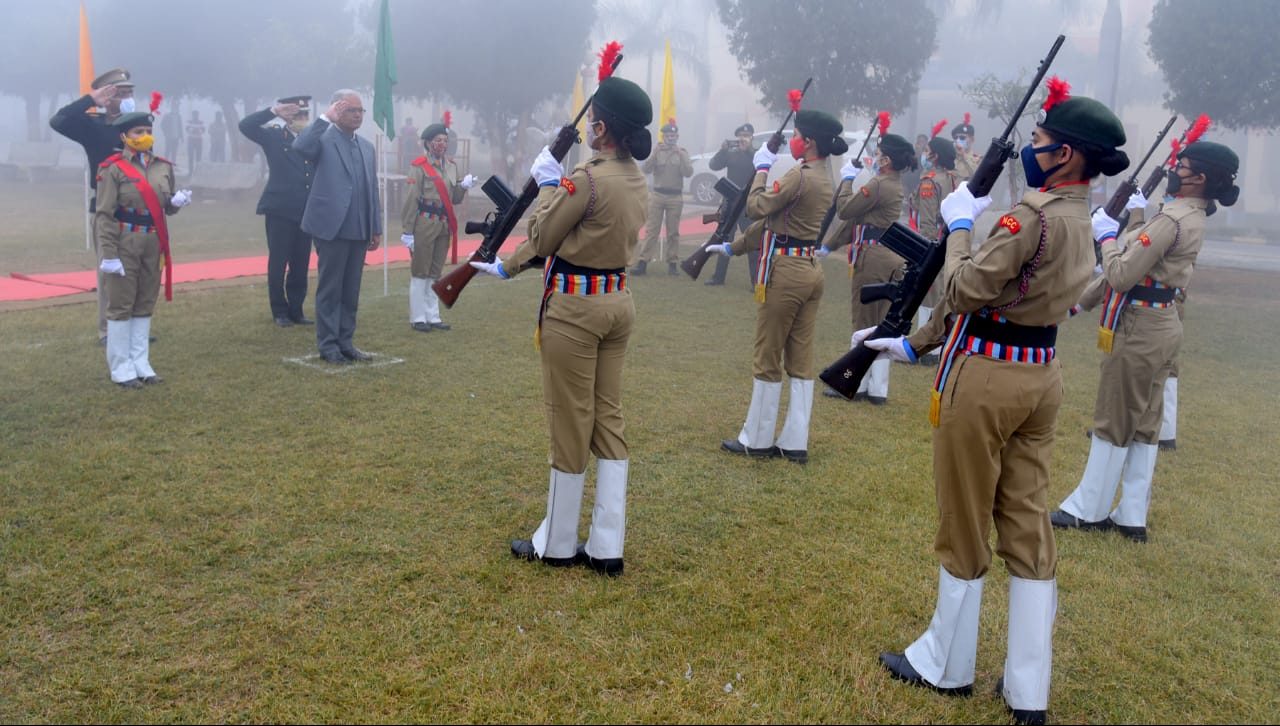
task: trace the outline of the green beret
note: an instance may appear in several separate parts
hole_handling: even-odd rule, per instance
[[[954,169],[955,165],[956,157],[954,142],[948,140],[941,137],[935,136],[928,141],[928,148],[937,156],[937,165],[946,169]]]
[[[1239,171],[1239,157],[1228,147],[1222,144],[1208,141],[1196,141],[1188,146],[1179,153],[1178,158],[1191,160],[1216,167],[1230,175],[1234,176]]]
[[[880,138],[878,147],[879,151],[892,159],[896,156],[904,155],[910,157],[915,156],[915,150],[913,145],[905,138],[899,135],[893,134],[885,134]]]
[[[1116,149],[1126,144],[1126,135],[1121,121],[1111,110],[1096,100],[1080,96],[1075,96],[1054,105],[1047,113],[1043,113],[1037,125],[1054,135],[1055,139],[1067,141],[1073,140],[1108,149]]]
[[[600,83],[592,101],[593,105],[624,123],[639,128],[647,127],[653,121],[653,111],[651,102],[647,94],[635,82],[612,76]]]
[[[819,138],[830,139],[842,135],[843,127],[840,121],[834,116],[824,111],[805,109],[797,112],[795,116],[795,126],[806,138]]]
[[[421,134],[422,141],[427,142],[439,135],[444,135],[448,136],[448,128],[441,123],[433,123],[425,128]]]
[[[121,115],[114,123],[113,126],[119,133],[125,133],[136,127],[143,126],[153,126],[154,118],[152,114],[144,112],[132,112]]]

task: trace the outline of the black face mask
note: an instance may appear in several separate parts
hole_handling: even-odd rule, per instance
[[[1166,191],[1168,194],[1175,195],[1181,190],[1182,182],[1182,178],[1178,173],[1176,168],[1167,171]]]

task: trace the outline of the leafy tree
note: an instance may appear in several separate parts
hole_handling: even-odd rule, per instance
[[[518,0],[489,0],[482,2],[423,3],[416,2],[394,2],[391,9],[394,27],[432,31],[397,37],[395,47],[400,79],[395,91],[406,96],[452,102],[475,113],[482,132],[494,153],[493,171],[511,179],[512,163],[520,153],[515,130],[529,128],[533,113],[547,101],[566,98],[572,91],[574,78],[589,55],[588,40],[596,16],[594,3],[577,0],[545,0],[535,3]],[[633,77],[625,61],[620,75]]]
[[[61,93],[77,92],[78,71],[76,50],[78,46],[78,5],[68,0],[55,0],[22,7],[16,30],[8,34],[5,42],[0,45],[0,93],[8,93],[22,98],[25,104],[28,141],[37,141],[46,137],[48,118],[41,113],[40,100],[46,96],[55,97]]]
[[[1216,123],[1231,129],[1280,127],[1280,48],[1275,41],[1280,35],[1280,14],[1276,4],[1269,0],[1234,0],[1228,3],[1217,0],[1157,0],[1149,26],[1149,49],[1151,57],[1161,69],[1170,90],[1165,95],[1166,106],[1185,117],[1193,118],[1200,113],[1208,113]]]
[[[1001,79],[990,73],[980,76],[970,83],[961,85],[959,89],[962,95],[981,109],[987,112],[988,117],[996,121],[999,128],[993,135],[999,135],[1011,120],[1027,90],[1031,75],[1024,71],[1017,79],[1009,80]],[[1025,181],[1019,157],[1015,157],[1006,162],[1004,177],[1007,183],[1011,201],[1020,200]],[[1020,116],[1019,120],[1035,117],[1045,101],[1046,91],[1042,85]],[[1015,125],[1010,139],[1017,150],[1025,144],[1020,129]],[[975,139],[973,152],[980,154],[986,151],[981,139]]]
[[[936,19],[923,0],[899,0],[891,4],[878,0],[850,0],[846,2],[789,3],[772,0],[717,0],[721,19],[729,31],[729,44],[748,80],[762,92],[762,103],[780,116],[787,111],[787,89],[798,88],[809,75],[815,79],[804,104],[840,115],[852,113],[869,117],[878,110],[902,111],[912,102],[920,77],[935,46]]]

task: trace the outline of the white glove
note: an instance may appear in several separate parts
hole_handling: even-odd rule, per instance
[[[816,250],[815,255],[820,258],[824,258],[828,256],[831,252],[831,250],[825,246],[821,246]]]
[[[121,260],[117,258],[104,258],[101,262],[99,268],[101,271],[109,274],[115,274],[119,276],[124,277],[126,273]]]
[[[530,170],[531,175],[540,186],[544,185],[559,184],[564,175],[562,164],[554,158],[548,147],[544,146],[532,163]]]
[[[1125,205],[1125,210],[1130,211],[1134,209],[1146,209],[1148,202],[1140,189],[1134,192],[1129,198]]]
[[[717,244],[708,245],[705,249],[710,253],[718,253],[727,256],[732,256],[731,245],[728,243],[719,243]]]
[[[851,160],[846,160],[845,164],[840,168],[840,173],[843,180],[853,180],[858,175],[859,171],[853,164]]]
[[[1107,215],[1105,209],[1099,208],[1092,214],[1092,224],[1093,234],[1095,241],[1100,242],[1105,238],[1110,238],[1114,239],[1118,233],[1119,227],[1118,221]]]
[[[400,239],[403,245],[411,251],[414,249],[415,239],[413,234],[402,234]]]
[[[502,260],[499,258],[495,258],[494,262],[489,263],[477,261],[473,261],[469,263],[473,268],[485,273],[505,280],[510,278],[502,267]]]
[[[753,158],[753,163],[757,171],[770,169],[777,159],[777,154],[769,150],[767,146],[761,146],[755,154]]]
[[[476,177],[471,174],[467,174],[459,183],[460,187],[465,190],[470,190],[474,185],[476,181]]]
[[[866,340],[875,330],[875,327],[869,327],[856,331],[851,338],[851,349],[857,348],[859,344]]]
[[[192,200],[191,190],[187,189],[179,190],[172,196],[170,202],[174,207],[181,208],[190,204]]]
[[[883,351],[882,355],[887,354],[891,360],[903,363],[914,363],[918,360],[915,352],[903,336],[893,338],[879,338],[866,341],[866,346],[871,349]]]
[[[957,188],[942,201],[940,207],[941,214],[950,231],[959,222],[964,228],[972,229],[973,223],[991,203],[992,199],[989,195],[981,198],[974,198],[970,190],[967,181]]]

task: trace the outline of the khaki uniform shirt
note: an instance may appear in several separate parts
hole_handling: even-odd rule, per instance
[[[100,248],[100,259],[119,259],[118,244],[124,235],[133,233],[122,230],[119,221],[113,216],[117,209],[131,208],[141,213],[147,211],[146,205],[136,185],[115,165],[100,166],[97,172],[97,202],[94,220],[94,232]],[[144,170],[137,162],[139,153],[126,147],[121,153],[124,159],[144,172],[145,177],[157,196],[165,215],[175,214],[178,210],[170,201],[176,188],[172,163],[167,160],[149,153],[141,155],[147,159]]]
[[[1179,197],[1168,203],[1148,222],[1135,229],[1132,223],[1119,242],[1108,242],[1101,246],[1103,275],[1095,279],[1081,297],[1079,303],[1084,310],[1091,310],[1101,302],[1107,285],[1120,294],[1141,283],[1148,276],[1169,287],[1186,288],[1190,283],[1196,258],[1202,246],[1206,221],[1207,200],[1191,197]]]
[[[957,149],[956,154],[955,172],[958,176],[960,181],[965,181],[971,178],[980,164],[982,158],[980,155],[963,150]]]
[[[576,266],[606,270],[626,267],[634,256],[640,230],[645,224],[648,193],[644,177],[638,164],[629,156],[620,156],[614,150],[604,150],[575,167],[566,182],[557,187],[542,187],[528,225],[528,237],[502,264],[507,275],[516,275],[532,258],[556,256]]]
[[[419,201],[436,206],[444,206],[435,184],[420,166],[412,165],[408,173],[406,183],[410,193],[406,194],[402,214],[403,234],[415,234],[415,227],[419,219],[430,225],[439,225],[447,229],[447,219],[422,219],[419,215]],[[450,158],[437,163],[427,154],[428,161],[441,177],[452,204],[456,205],[462,202],[467,191],[460,186],[459,171],[455,162]]]
[[[940,227],[942,220],[940,213],[940,201],[955,190],[961,182],[960,178],[954,170],[936,169],[925,173],[910,200],[911,207],[916,211],[919,233],[929,239],[945,238],[945,233]]]
[[[659,144],[644,163],[642,172],[653,175],[653,189],[660,189],[683,190],[683,179],[693,175],[693,169],[690,155],[684,148]]]
[[[885,229],[898,220],[901,214],[904,195],[900,175],[897,171],[887,171],[872,177],[866,184],[855,192],[852,187],[842,188],[837,202],[838,218],[842,221],[824,243],[828,250],[833,251],[851,243],[854,225],[865,225]]]
[[[734,255],[759,249],[762,235],[758,234],[763,229],[798,240],[815,240],[819,230],[833,191],[825,159],[798,164],[771,186],[767,185],[767,173],[759,170],[753,179],[745,210],[747,217],[757,221],[741,236],[730,245]]]

